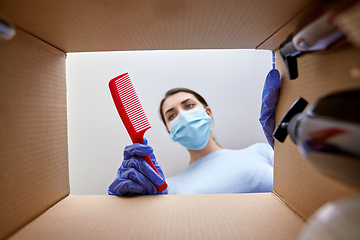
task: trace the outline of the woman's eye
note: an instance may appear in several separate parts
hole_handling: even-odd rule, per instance
[[[169,121],[173,120],[176,116],[175,114],[170,114],[172,115],[169,115],[168,119]]]
[[[195,104],[187,104],[186,107],[188,109],[192,108],[194,105]]]

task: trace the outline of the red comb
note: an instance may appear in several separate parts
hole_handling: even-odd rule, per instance
[[[127,130],[133,143],[139,143],[144,144],[143,137],[146,131],[151,128],[150,124],[142,107],[139,100],[131,81],[127,72],[114,78],[109,82],[109,87],[116,107],[125,127]],[[161,176],[155,167],[150,157],[148,156],[144,156],[143,159]],[[164,184],[161,186],[155,185],[158,192],[164,191],[167,187],[167,185],[164,178]]]

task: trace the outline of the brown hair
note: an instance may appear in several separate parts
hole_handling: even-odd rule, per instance
[[[179,92],[186,92],[191,94],[195,96],[195,97],[199,102],[203,104],[204,107],[207,107],[208,105],[204,98],[201,95],[194,91],[186,88],[173,88],[169,90],[165,93],[165,97],[162,100],[160,104],[160,110],[159,108],[161,118],[165,126],[166,126],[165,116],[163,114],[163,105],[166,99],[171,96]]]

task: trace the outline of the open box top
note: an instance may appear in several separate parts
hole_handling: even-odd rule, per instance
[[[152,239],[239,238],[269,238],[279,239],[294,238],[303,224],[320,206],[329,201],[353,194],[358,190],[322,175],[301,157],[297,148],[288,138],[283,144],[275,142],[274,188],[271,194],[199,195],[185,196],[152,196],[123,198],[110,196],[69,196],[69,185],[66,106],[66,75],[65,64],[67,52],[181,49],[242,49],[247,48],[277,50],[280,44],[293,30],[296,24],[311,5],[311,1],[287,1],[283,0],[263,1],[208,0],[186,1],[166,1],[162,0],[144,1],[47,1],[43,0],[27,1],[13,0],[0,2],[0,13],[16,25],[17,33],[12,41],[0,42],[1,65],[0,98],[0,158],[0,193],[0,239],[13,235],[14,238],[110,238],[116,235],[131,239],[144,238]],[[290,81],[281,57],[276,54],[276,67],[281,73],[281,88],[276,113],[277,124],[294,101],[301,95],[310,103],[331,92],[360,87],[360,81],[351,75],[351,69],[360,66],[360,50],[346,43],[329,50],[310,54],[298,59],[300,75],[296,81]],[[352,44],[356,46],[359,40],[359,5],[356,9],[344,12],[340,19]],[[138,223],[140,228],[135,227],[134,222]]]

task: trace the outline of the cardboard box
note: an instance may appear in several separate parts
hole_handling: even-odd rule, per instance
[[[0,42],[0,182],[0,239],[109,239],[117,238],[126,239],[295,239],[307,219],[326,202],[358,193],[359,190],[322,175],[301,157],[297,148],[288,138],[283,144],[275,143],[274,187],[272,193],[253,194],[176,195],[123,197],[107,196],[69,196],[66,100],[66,83],[65,64],[67,52],[161,49],[218,49],[247,48],[276,50],[310,4],[310,0],[234,1],[205,0],[189,1],[165,1],[161,0],[145,1],[70,1],[27,1],[13,1],[0,2],[0,14],[13,22],[16,27],[17,33],[13,40]],[[360,87],[359,75],[354,74],[360,67],[360,50],[355,47],[359,40],[359,5],[341,15],[341,22],[352,44],[339,45],[333,49],[304,55],[298,59],[300,77],[294,81],[288,80],[286,69],[278,52],[276,56],[276,67],[281,71],[281,89],[276,114],[277,124],[294,101],[300,96],[311,102],[331,92]]]

